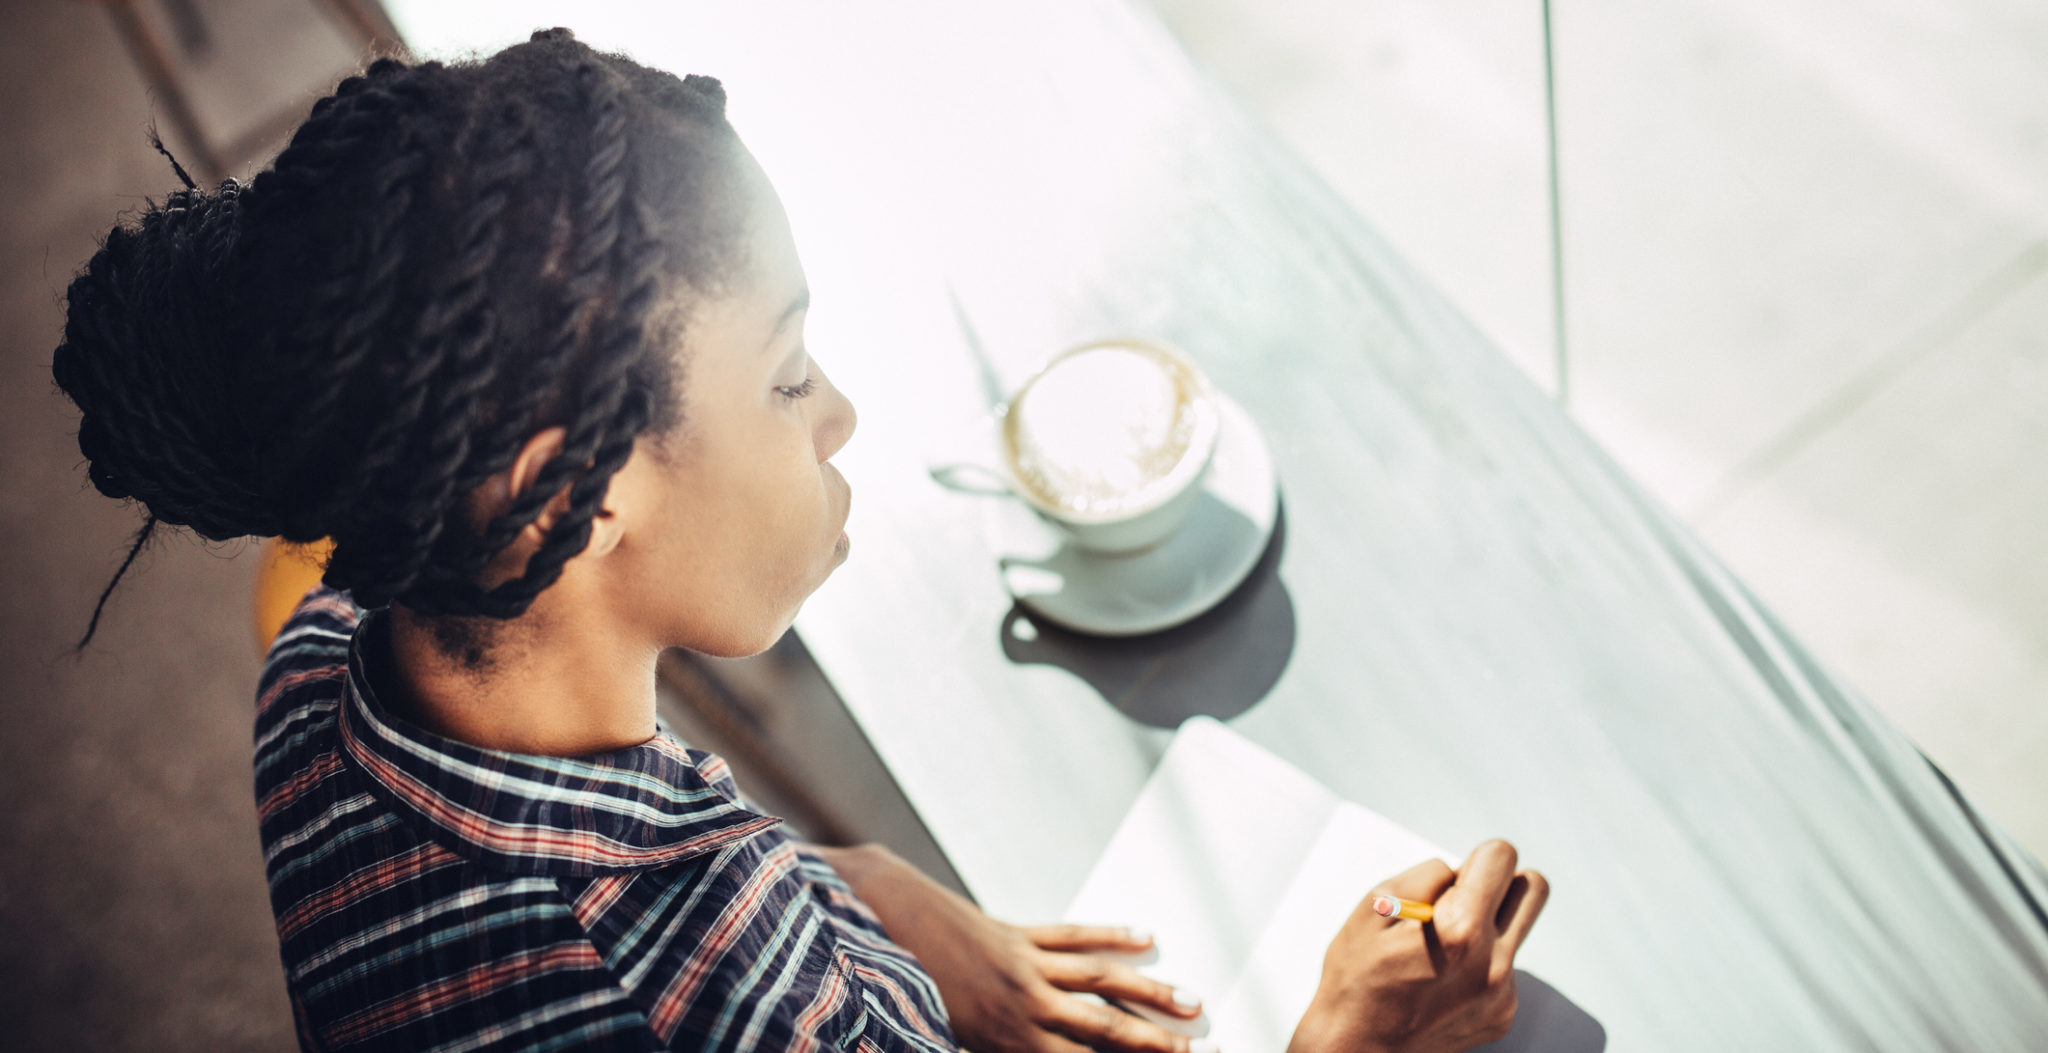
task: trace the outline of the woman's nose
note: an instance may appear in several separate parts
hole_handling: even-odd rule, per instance
[[[820,463],[829,459],[842,449],[854,432],[857,422],[857,414],[851,401],[831,382],[822,369],[817,369],[817,379],[823,389],[814,395],[819,411],[814,420],[814,443]]]

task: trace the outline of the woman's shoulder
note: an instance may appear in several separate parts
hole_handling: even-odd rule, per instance
[[[351,633],[365,611],[354,602],[351,594],[320,583],[308,591],[295,608],[271,644],[269,654],[274,660],[280,651],[290,649],[298,638],[303,638],[309,631],[328,634],[341,633],[345,647],[347,633]]]
[[[345,676],[352,637],[363,612],[346,593],[321,584],[307,593],[270,644],[257,690],[259,724],[278,709],[278,703],[299,687],[315,681],[332,680]]]
[[[257,690],[254,731],[256,776],[259,790],[291,779],[333,731],[333,721],[346,688],[353,632],[362,612],[346,594],[323,586],[309,592],[276,637],[267,654]]]

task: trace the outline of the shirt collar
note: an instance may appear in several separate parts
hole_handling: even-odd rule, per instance
[[[349,673],[340,726],[345,748],[401,811],[417,817],[434,839],[460,855],[499,870],[524,874],[575,876],[623,872],[664,865],[700,855],[767,830],[782,821],[750,810],[703,769],[723,766],[710,754],[685,748],[663,728],[648,742],[604,754],[574,758],[519,754],[479,748],[425,730],[395,716],[377,700],[365,655],[381,652],[369,642],[385,612],[373,611],[361,618],[351,642]]]

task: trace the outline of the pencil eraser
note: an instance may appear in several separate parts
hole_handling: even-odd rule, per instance
[[[1396,916],[1402,907],[1399,899],[1389,896],[1382,895],[1374,898],[1371,903],[1372,910],[1380,916],[1390,918]]]

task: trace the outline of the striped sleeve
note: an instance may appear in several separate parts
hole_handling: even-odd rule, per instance
[[[929,978],[906,952],[828,910],[800,870],[802,862],[795,844],[777,831],[731,845],[681,871],[610,875],[564,886],[572,895],[575,911],[621,982],[647,1014],[651,1028],[670,1048],[713,1051],[869,1049],[900,1051],[955,1050],[941,1002]]]
[[[821,906],[833,914],[841,923],[855,927],[870,935],[886,938],[882,922],[869,906],[854,893],[851,887],[830,863],[811,844],[796,841],[794,847],[798,857],[798,871]]]

